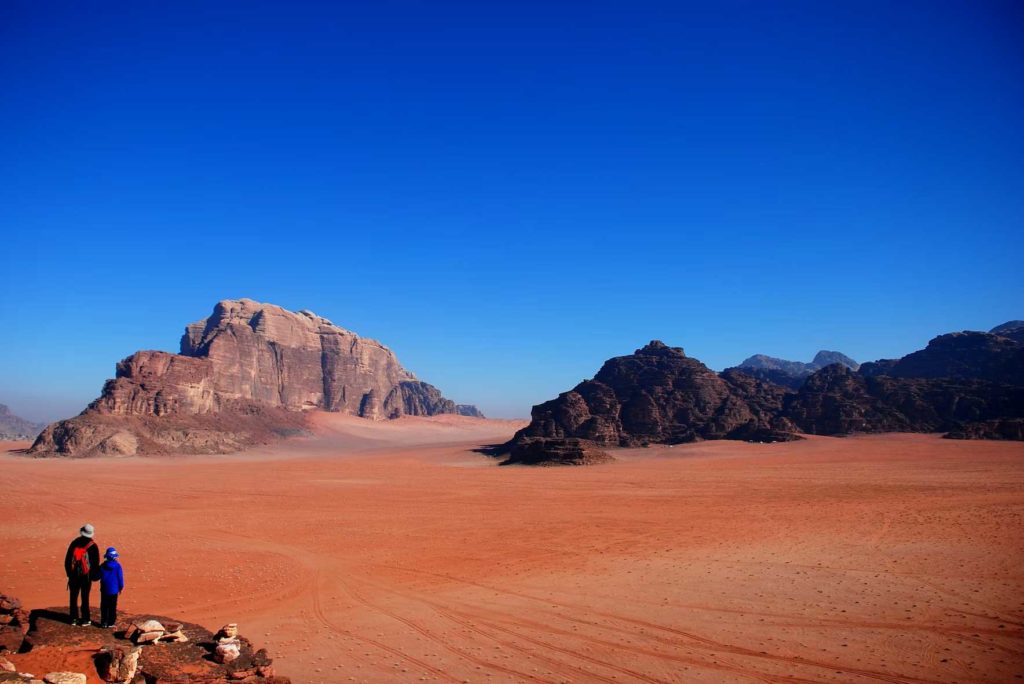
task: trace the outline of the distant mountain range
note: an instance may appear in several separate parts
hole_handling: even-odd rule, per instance
[[[43,424],[37,424],[14,415],[6,405],[0,404],[0,441],[7,440],[25,440],[34,439],[42,430],[46,426]]]
[[[839,363],[855,371],[859,369],[859,364],[851,358],[840,352],[820,350],[810,363],[785,360],[760,354],[749,357],[735,368],[757,378],[795,389],[799,387],[808,376],[820,369],[832,364]]]
[[[757,356],[719,374],[677,348],[654,341],[630,355],[609,359],[593,378],[532,409],[532,422],[504,446],[510,463],[539,464],[589,464],[609,460],[599,447],[688,442],[703,439],[734,439],[768,441],[799,439],[799,434],[844,435],[861,432],[945,432],[947,437],[1024,440],[1024,323],[1013,321],[994,328],[992,332],[963,332],[937,336],[923,349],[896,360],[884,360],[860,365],[838,352],[820,352],[810,364]]]

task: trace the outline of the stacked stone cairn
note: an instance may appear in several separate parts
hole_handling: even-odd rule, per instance
[[[182,630],[182,623],[169,623],[165,625],[154,619],[134,621],[125,632],[125,638],[129,639],[139,645],[150,643],[183,643],[189,640]]]
[[[214,657],[217,662],[225,664],[230,663],[238,659],[241,654],[242,646],[239,636],[237,623],[229,623],[221,628],[221,630],[216,634],[217,644],[214,654]]]

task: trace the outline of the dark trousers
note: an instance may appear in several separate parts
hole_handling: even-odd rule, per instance
[[[117,617],[117,610],[118,594],[108,594],[101,591],[101,624],[106,625],[115,625]]]
[[[80,577],[74,576],[69,579],[68,583],[70,594],[70,609],[69,613],[72,621],[80,619],[84,621],[91,621],[91,615],[89,599],[92,581],[89,577]],[[79,594],[81,597],[81,614],[79,614],[78,604]]]

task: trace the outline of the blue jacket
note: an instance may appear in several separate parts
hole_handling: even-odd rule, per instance
[[[103,594],[112,595],[118,594],[124,589],[124,578],[122,568],[116,559],[107,559],[100,567],[100,574],[101,590]]]

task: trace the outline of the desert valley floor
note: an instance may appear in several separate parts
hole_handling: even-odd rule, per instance
[[[270,649],[280,672],[299,682],[394,681],[489,682],[1006,682],[1024,679],[1024,444],[949,440],[919,434],[817,439],[769,445],[725,441],[614,452],[618,463],[584,468],[503,468],[473,448],[506,439],[523,423],[448,417],[375,423],[333,414],[319,414],[316,436],[232,456],[39,461],[12,453],[0,455],[0,588],[34,607],[65,605],[62,554],[83,521],[95,524],[100,547],[118,546],[128,581],[121,608],[173,616],[215,627],[234,620],[253,641]]]

